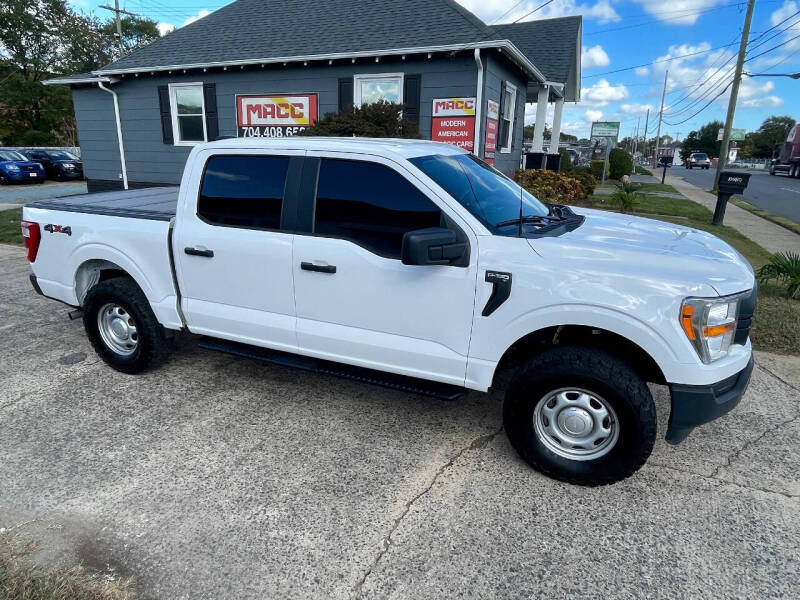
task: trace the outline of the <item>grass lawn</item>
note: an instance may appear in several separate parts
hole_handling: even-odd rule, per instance
[[[641,166],[637,165],[635,165],[635,172],[636,174],[645,175],[652,175],[651,171]]]
[[[20,224],[22,208],[14,208],[0,211],[0,243],[17,244],[22,245],[22,238],[20,230]]]
[[[0,531],[0,599],[5,600],[130,600],[134,598],[130,580],[121,579],[111,572],[94,573],[78,568],[66,570],[49,570],[32,566],[25,560],[39,548],[35,542],[21,539],[7,531]]]
[[[770,253],[762,247],[734,229],[726,226],[716,227],[711,224],[712,212],[703,206],[687,199],[661,196],[653,193],[659,191],[678,193],[672,186],[659,184],[644,184],[638,190],[646,192],[639,196],[640,203],[635,208],[633,214],[657,219],[695,228],[709,232],[724,240],[742,254],[751,264],[756,271],[769,260]],[[750,339],[756,349],[786,354],[800,355],[800,301],[787,298],[784,288],[771,284],[764,284],[759,286],[759,297]],[[596,195],[589,198],[583,205],[606,210],[615,210],[610,196]]]

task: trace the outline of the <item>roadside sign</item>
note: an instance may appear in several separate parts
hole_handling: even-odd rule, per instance
[[[318,117],[318,105],[317,94],[272,94],[268,95],[236,95],[237,123],[237,136],[244,137],[286,137],[294,135],[314,124]]]
[[[474,151],[474,141],[476,100],[473,96],[468,98],[438,98],[433,100],[432,109],[432,132],[431,137],[432,141],[447,142],[469,151]]]
[[[596,137],[617,138],[619,134],[620,122],[592,122],[591,135],[592,138]]]
[[[744,141],[746,134],[746,130],[741,128],[732,128],[731,131],[730,140],[735,141]],[[717,141],[722,141],[724,134],[724,129],[720,128],[718,131]]]

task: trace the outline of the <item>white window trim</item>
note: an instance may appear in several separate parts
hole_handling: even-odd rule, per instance
[[[387,73],[365,74],[356,74],[353,78],[354,83],[353,94],[353,98],[354,106],[360,108],[362,104],[361,99],[361,89],[360,85],[362,80],[383,79],[400,79],[400,103],[404,104],[404,75],[403,71],[398,73]]]
[[[516,117],[515,113],[517,93],[517,88],[513,84],[506,82],[505,87],[507,91],[511,92],[511,116],[508,135],[507,145],[500,148],[500,153],[510,153],[513,142],[514,128]],[[503,118],[502,113],[500,116],[501,122]],[[502,97],[502,90],[501,92],[501,99]]]
[[[188,83],[168,83],[170,103],[170,109],[173,133],[173,145],[178,146],[194,146],[208,141],[208,137],[206,121],[206,111],[204,93],[203,82],[192,82]],[[185,141],[179,140],[180,134],[180,130],[178,126],[178,121],[176,97],[175,90],[188,87],[199,87],[201,92],[202,121],[203,127],[203,135],[204,139],[201,141]]]

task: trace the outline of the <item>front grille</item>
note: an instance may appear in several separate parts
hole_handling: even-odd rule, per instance
[[[38,167],[33,165],[22,165],[21,169],[26,172],[36,172],[38,171]]]
[[[734,344],[745,345],[748,338],[757,299],[757,284],[755,284],[749,295],[741,300],[736,324],[736,328],[733,341]]]

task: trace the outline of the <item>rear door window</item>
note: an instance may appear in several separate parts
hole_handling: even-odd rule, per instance
[[[387,258],[399,259],[401,255],[402,238],[407,231],[440,226],[442,218],[440,209],[404,177],[387,166],[370,162],[322,158],[320,166],[315,208],[314,233],[320,235],[348,240],[374,253]]]
[[[210,224],[258,229],[279,229],[285,187],[290,157],[281,156],[219,155],[210,158],[206,164],[198,202],[198,216]]]

